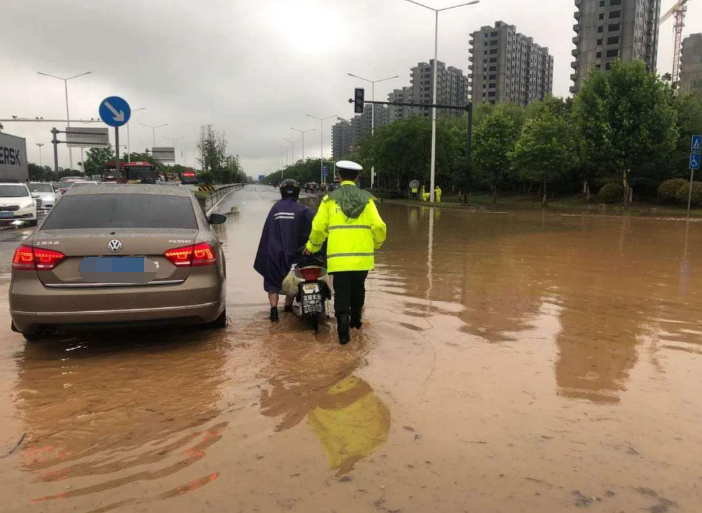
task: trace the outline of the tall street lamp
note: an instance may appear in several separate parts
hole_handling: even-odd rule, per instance
[[[434,54],[433,77],[433,104],[437,105],[437,85],[438,63],[438,32],[439,14],[442,12],[470,5],[478,4],[481,0],[474,0],[470,2],[460,4],[440,9],[433,8],[412,0],[404,0],[408,2],[432,11],[435,13],[435,37]],[[431,167],[430,200],[433,204],[435,200],[435,179],[436,157],[436,138],[437,110],[435,106],[432,109],[432,131],[431,154]]]
[[[323,175],[323,167],[324,153],[323,155],[324,147],[323,148],[324,141],[323,134],[324,132],[323,125],[325,121],[336,118],[338,115],[334,115],[324,118],[317,117],[312,115],[306,114],[306,116],[320,121],[320,183],[325,183],[326,181]]]
[[[93,72],[89,71],[84,73],[70,77],[66,78],[60,77],[45,73],[41,72],[37,72],[38,74],[52,78],[64,81],[65,92],[66,108],[66,112],[67,126],[70,127],[70,118],[69,109],[68,90],[67,85],[68,81],[84,76],[91,74]],[[72,148],[69,147],[69,164],[71,169],[73,168],[72,153]]]
[[[287,146],[279,145],[277,146],[285,151],[284,158],[285,159],[283,162],[283,155],[281,151],[280,158],[282,164],[281,167],[281,178],[283,177],[284,169],[288,162],[288,150]]]
[[[302,150],[302,160],[304,164],[305,156],[305,146],[304,139],[305,133],[307,133],[315,131],[317,129],[313,129],[307,130],[305,131],[294,128],[291,127],[291,130],[295,131],[301,134]]]
[[[39,148],[40,167],[44,168],[43,167],[42,158],[42,148],[44,145],[44,143],[35,143]]]
[[[382,79],[378,80],[370,80],[350,73],[347,74],[352,77],[372,84],[372,101],[375,101],[375,84],[378,83],[394,79],[399,78],[399,76],[395,76]],[[371,136],[374,137],[375,127],[375,104],[371,104]],[[374,186],[375,180],[375,170],[374,165],[371,169],[371,190]]]
[[[143,126],[152,129],[153,141],[153,143],[152,150],[154,146],[155,148],[156,142],[156,130],[163,127],[168,126],[168,124],[164,124],[157,126],[153,126],[141,123],[139,124]]]
[[[294,141],[284,138],[283,139],[283,140],[289,143],[290,143],[291,147],[290,161],[290,165],[293,165],[294,163],[294,144],[301,141]]]
[[[130,127],[130,122],[128,122],[126,126],[127,128],[127,159],[130,164],[131,162],[131,156],[130,137],[130,132],[129,125]],[[137,111],[142,111],[147,109],[145,108],[137,108],[130,111],[133,113]],[[131,122],[131,117],[130,120]]]

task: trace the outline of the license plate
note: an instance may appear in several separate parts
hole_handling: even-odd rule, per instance
[[[148,283],[154,279],[157,272],[157,268],[155,263],[143,257],[87,257],[80,263],[80,274],[84,281],[92,283],[143,284]]]
[[[13,216],[13,212],[7,211],[0,211],[0,218],[12,218]]]
[[[321,292],[304,292],[302,296],[302,309],[304,314],[313,313],[324,313],[324,301]]]

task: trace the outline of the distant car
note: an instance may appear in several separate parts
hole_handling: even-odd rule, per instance
[[[35,226],[37,222],[37,205],[41,201],[33,196],[26,184],[22,183],[0,183],[0,221],[23,221]]]
[[[22,242],[13,256],[9,299],[13,330],[20,332],[30,341],[55,332],[68,332],[77,329],[107,329],[167,324],[201,324],[222,329],[226,324],[226,270],[224,256],[220,241],[210,225],[224,222],[226,217],[214,214],[207,219],[190,189],[150,185],[113,185],[75,188],[68,191],[48,214],[39,229]]]
[[[70,188],[72,189],[80,187],[88,186],[93,185],[98,185],[101,183],[97,181],[76,181],[75,183],[74,181]]]
[[[31,182],[28,187],[31,193],[38,196],[41,200],[41,205],[39,208],[43,210],[50,210],[55,204],[58,198],[58,194],[51,183],[35,182]]]

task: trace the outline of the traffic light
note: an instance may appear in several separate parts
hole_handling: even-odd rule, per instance
[[[356,114],[364,114],[364,104],[365,104],[364,100],[365,90],[362,88],[356,88],[354,98],[354,110]]]

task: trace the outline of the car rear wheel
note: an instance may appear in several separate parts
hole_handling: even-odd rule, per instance
[[[24,338],[27,342],[37,342],[43,339],[44,337],[39,333],[27,332],[29,333],[22,333],[22,334]]]

